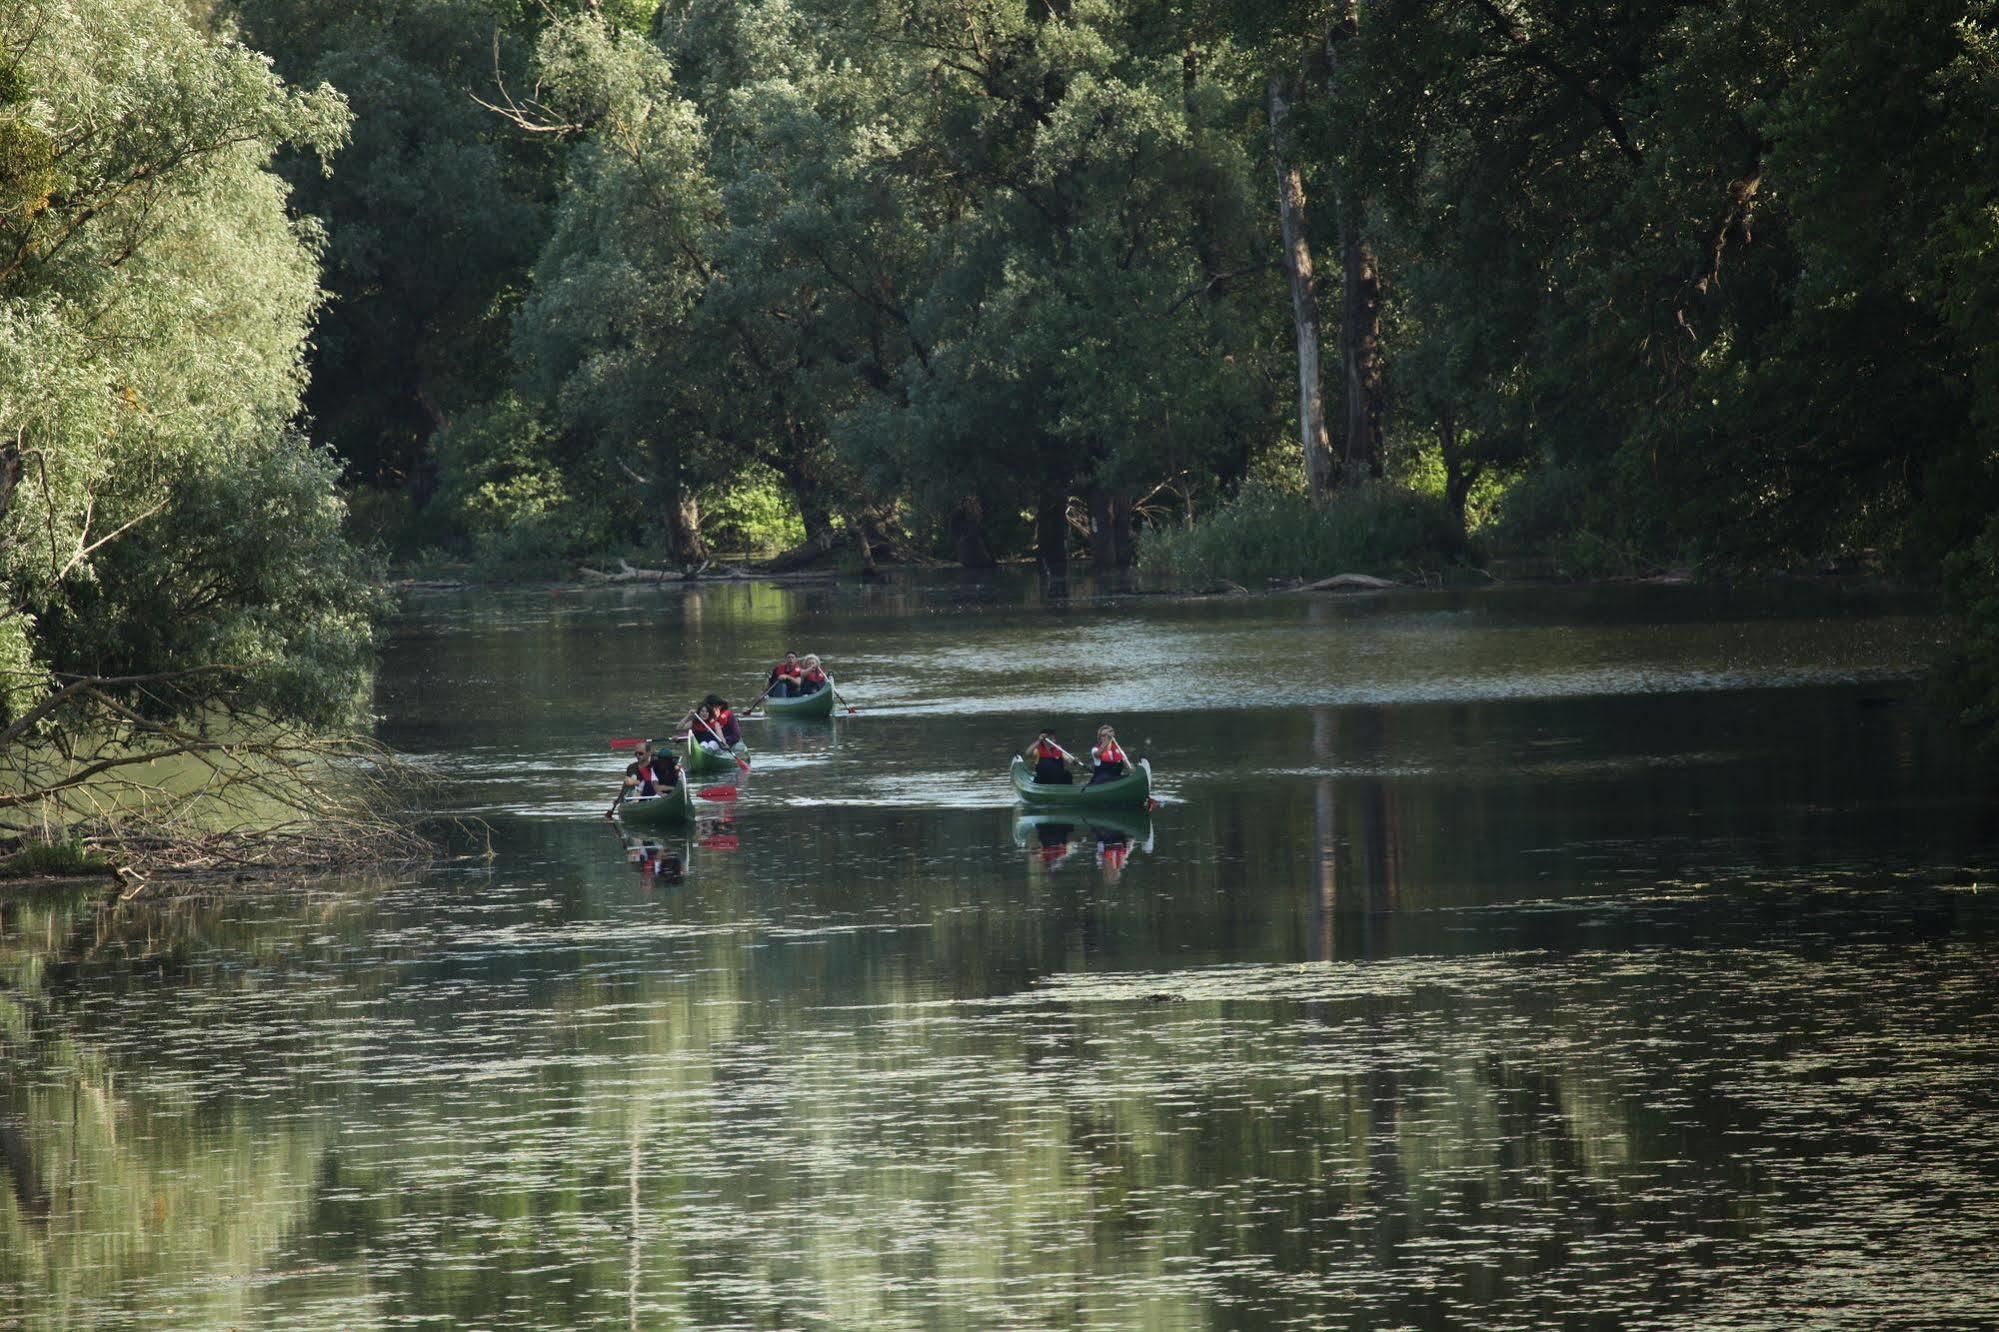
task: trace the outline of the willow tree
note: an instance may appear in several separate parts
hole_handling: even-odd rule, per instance
[[[0,521],[0,822],[16,835],[35,817],[68,821],[88,799],[162,755],[227,767],[254,748],[273,758],[291,742],[355,717],[372,667],[372,594],[341,537],[335,463],[292,430],[303,383],[302,350],[317,303],[318,228],[287,213],[287,189],[267,164],[283,144],[330,152],[345,133],[346,109],[335,93],[286,88],[259,54],[198,31],[170,0],[0,0],[0,436],[8,440]]]

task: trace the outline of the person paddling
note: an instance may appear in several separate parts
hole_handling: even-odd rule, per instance
[[[694,732],[700,743],[709,748],[719,750],[727,749],[732,750],[743,742],[736,718],[727,701],[712,693],[704,697],[696,716],[707,725],[695,725]]]
[[[637,796],[657,795],[657,775],[649,742],[641,740],[635,749],[633,760],[625,767],[621,792],[604,817],[611,818],[625,801]]]
[[[783,659],[770,672],[766,693],[767,697],[788,698],[795,697],[800,693],[804,668],[796,651],[787,651]]]
[[[1128,760],[1116,740],[1114,729],[1109,724],[1099,726],[1097,733],[1097,745],[1091,750],[1092,772],[1089,786],[1116,780],[1125,776],[1128,769]]]
[[[1074,785],[1074,779],[1066,764],[1067,752],[1057,743],[1052,730],[1042,730],[1023,757],[1034,765],[1033,779],[1037,784],[1060,785]]]
[[[808,655],[802,660],[795,696],[809,696],[818,692],[828,686],[829,679],[817,655]]]

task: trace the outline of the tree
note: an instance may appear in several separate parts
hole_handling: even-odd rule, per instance
[[[17,833],[28,810],[65,817],[82,791],[170,751],[220,763],[230,749],[339,725],[357,715],[372,671],[374,594],[341,537],[335,461],[295,433],[306,333],[317,302],[318,227],[288,216],[285,185],[267,166],[283,144],[328,154],[341,142],[348,116],[336,93],[285,87],[262,57],[234,42],[204,36],[167,0],[0,0],[0,31],[9,35],[0,105],[0,434],[12,441],[0,491],[0,646],[0,823]]]

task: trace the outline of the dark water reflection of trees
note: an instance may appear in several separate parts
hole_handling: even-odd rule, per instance
[[[52,1327],[343,1327],[422,1319],[485,1327],[1517,1326],[1811,1322],[1816,1297],[1861,1323],[1917,1311],[1989,1312],[1999,1218],[1994,1002],[1999,892],[1981,888],[1995,835],[1979,762],[1919,707],[1863,708],[1870,685],[1145,714],[1119,729],[1156,756],[1169,800],[1114,876],[1085,848],[1051,872],[1005,799],[977,803],[976,756],[1004,753],[1039,716],[914,713],[768,737],[726,835],[679,838],[681,880],[639,874],[588,783],[616,765],[555,720],[488,697],[544,631],[466,621],[423,630],[478,650],[425,651],[427,697],[452,701],[466,800],[493,812],[498,861],[394,883],[289,887],[163,907],[41,897],[0,910],[0,1323]],[[881,781],[887,754],[928,774],[941,798]],[[588,661],[587,632],[545,626],[555,659]]]

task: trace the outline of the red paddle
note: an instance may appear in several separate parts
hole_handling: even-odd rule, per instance
[[[732,803],[740,797],[737,788],[727,785],[717,785],[697,790],[693,793],[702,800],[714,803]]]

